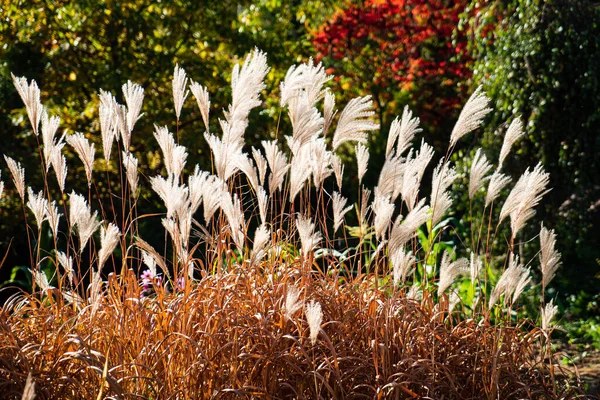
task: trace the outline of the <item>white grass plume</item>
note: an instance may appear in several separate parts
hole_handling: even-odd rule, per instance
[[[119,230],[117,226],[112,223],[109,223],[108,227],[101,226],[101,232],[100,236],[101,246],[100,250],[98,254],[98,268],[101,269],[104,265],[114,250],[119,241],[121,235]]]
[[[92,214],[87,202],[84,197],[71,191],[70,198],[70,220],[71,226],[75,228],[80,240],[80,250],[82,252],[93,233],[97,230],[101,223],[97,218],[97,210]]]
[[[192,213],[196,212],[202,202],[203,197],[204,193],[204,187],[209,179],[210,175],[207,171],[201,171],[199,165],[195,165],[194,173],[188,177],[188,184],[190,204],[191,209]]]
[[[344,165],[340,158],[336,155],[332,153],[332,157],[331,161],[332,167],[335,177],[337,186],[338,186],[338,190],[341,190],[343,182]]]
[[[487,191],[485,203],[486,207],[490,205],[500,194],[503,188],[511,182],[511,178],[501,173],[498,168],[491,176]]]
[[[85,169],[88,186],[91,186],[94,159],[95,155],[95,145],[90,143],[84,134],[77,132],[73,134],[66,137],[66,141],[75,151],[79,157],[83,164]]]
[[[471,252],[470,257],[469,270],[472,284],[474,284],[478,280],[479,276],[480,273],[483,268],[483,265],[481,260],[479,256],[478,256],[473,252]]]
[[[53,168],[61,193],[64,193],[67,172],[66,157],[62,153],[62,146],[54,146],[51,156],[51,164]]]
[[[334,233],[338,230],[342,223],[345,214],[352,209],[352,206],[345,207],[347,203],[347,199],[338,192],[334,192],[332,197],[332,201],[334,218],[334,222],[333,231]]]
[[[449,163],[440,160],[440,162],[433,172],[432,182],[431,207],[433,211],[432,216],[432,222],[434,226],[440,221],[452,204],[452,200],[449,193],[446,190],[454,181],[458,176],[458,174],[453,166],[452,168]]]
[[[526,170],[519,179],[507,198],[501,210],[499,220],[501,221],[510,215],[511,221],[511,229],[514,237],[524,225],[535,213],[533,209],[547,192],[546,188],[549,182],[549,174],[544,171],[542,165],[538,164],[532,171]]]
[[[484,118],[492,109],[487,107],[490,101],[490,100],[483,92],[480,85],[470,97],[461,112],[451,134],[450,143],[450,147],[453,147],[459,139],[474,130],[480,126]]]
[[[453,262],[451,260],[454,254],[454,250],[452,253],[444,252],[440,266],[440,279],[438,285],[438,296],[441,296],[452,284],[456,278],[456,277],[469,271],[469,262],[466,258],[461,258]]]
[[[488,306],[491,309],[503,294],[505,297],[505,304],[512,298],[514,302],[524,287],[530,281],[529,270],[519,263],[519,257],[511,253],[509,256],[509,265],[500,277],[490,297]]]
[[[259,187],[256,194],[257,195],[257,199],[260,217],[262,225],[267,223],[267,212],[268,196],[264,188],[263,187]]]
[[[131,134],[136,122],[144,114],[140,114],[144,97],[144,90],[141,86],[130,81],[126,82],[128,83],[122,85],[122,90],[125,101],[127,105],[126,120],[126,137],[124,136],[125,151],[129,149]]]
[[[61,215],[58,211],[55,200],[50,203],[46,202],[46,206],[45,213],[46,217],[45,217],[49,224],[53,235],[54,239],[58,240],[58,229]]]
[[[170,218],[183,208],[189,199],[189,189],[184,185],[179,185],[178,178],[171,174],[167,179],[160,176],[157,176],[150,178],[151,186],[154,191],[160,196],[167,209],[167,218]]]
[[[389,196],[392,202],[396,200],[402,189],[405,170],[405,159],[396,155],[392,155],[386,159],[382,168],[379,174],[378,183],[376,189],[377,193],[382,196]]]
[[[277,190],[281,190],[285,176],[290,167],[286,155],[278,149],[276,141],[262,141],[261,143],[265,152],[265,157],[267,160],[271,173],[269,179],[269,187],[270,193],[274,193]]]
[[[138,160],[132,154],[127,152],[123,152],[122,156],[123,160],[123,164],[125,168],[127,181],[128,181],[130,192],[133,198],[137,198],[138,178]]]
[[[305,313],[309,327],[310,333],[310,338],[312,345],[316,344],[322,321],[322,311],[320,303],[313,300],[305,306]]]
[[[554,230],[549,230],[542,225],[540,233],[540,263],[542,275],[542,284],[545,289],[553,278],[557,270],[561,265],[561,254],[555,249],[556,241],[556,235]]]
[[[372,103],[371,96],[365,96],[352,99],[348,103],[341,114],[333,137],[332,146],[334,151],[343,143],[349,141],[356,141],[362,143],[367,142],[367,132],[378,129],[379,125],[369,120],[374,114],[372,110]]]
[[[71,285],[72,287],[74,283],[74,277],[73,260],[72,256],[68,257],[65,253],[61,251],[57,251],[57,258],[60,265],[62,266],[66,273],[68,279]]]
[[[365,146],[359,143],[355,148],[356,157],[358,166],[358,174],[359,186],[364,176],[367,170],[369,158],[369,149]]]
[[[186,89],[188,81],[186,74],[184,69],[180,67],[176,64],[172,81],[172,86],[174,105],[177,120],[179,121],[183,104],[189,93]]]
[[[417,200],[422,177],[427,167],[433,156],[434,152],[433,148],[423,141],[419,150],[415,155],[409,154],[404,169],[404,174],[400,191],[409,211],[412,210]]]
[[[190,85],[190,89],[195,98],[203,120],[205,126],[208,133],[210,131],[209,126],[210,105],[209,94],[207,88],[202,86],[196,82],[192,81]]]
[[[407,242],[416,236],[416,230],[428,220],[430,207],[425,204],[425,199],[422,199],[408,214],[402,221],[402,215],[399,215],[394,223],[391,233],[389,243],[389,248],[392,253],[403,246]]]
[[[57,143],[55,139],[55,135],[57,131],[60,124],[60,118],[56,116],[49,117],[46,110],[42,110],[41,123],[42,140],[43,146],[43,151],[44,161],[46,165],[46,171],[48,171],[50,167],[51,159],[51,155],[53,150],[55,146],[59,145],[62,140],[62,137]]]
[[[514,118],[509,126],[505,135],[499,158],[499,166],[503,166],[502,165],[505,159],[509,153],[511,148],[514,143],[524,135],[523,124],[520,116]]]
[[[258,149],[252,147],[252,155],[256,165],[258,172],[258,177],[260,186],[265,186],[265,181],[267,169],[268,164],[266,159]]]
[[[391,222],[392,217],[395,210],[395,205],[387,196],[379,194],[377,190],[375,190],[374,199],[371,208],[375,216],[373,222],[377,239],[382,240],[385,236],[387,230]]]
[[[325,135],[332,123],[334,117],[337,113],[337,110],[335,108],[335,98],[334,94],[327,90],[324,96],[323,117],[324,115],[323,131]]]
[[[414,117],[408,106],[405,106],[400,120],[396,117],[391,125],[386,148],[386,158],[391,156],[396,144],[396,149],[394,153],[399,156],[410,147],[412,141],[417,133],[421,132],[423,130],[419,126],[420,120],[418,117]]]
[[[548,331],[551,326],[552,321],[558,311],[558,306],[554,305],[552,300],[546,304],[544,308],[542,308],[541,313],[541,320],[542,330]]]
[[[318,232],[314,233],[315,225],[309,218],[299,215],[296,220],[296,224],[301,244],[301,251],[304,258],[306,259],[309,253],[318,245],[322,238],[321,234]]]
[[[267,247],[270,243],[271,239],[271,233],[269,229],[263,224],[256,229],[254,237],[253,249],[251,254],[250,265],[253,266],[257,265],[265,256]]]
[[[187,152],[185,147],[176,144],[173,135],[168,130],[166,126],[161,127],[155,126],[154,136],[158,143],[162,151],[164,160],[164,164],[169,175],[174,174],[177,178],[181,175],[187,159]]]
[[[492,165],[488,163],[487,159],[481,148],[479,148],[476,153],[473,159],[470,171],[469,184],[469,198],[472,199],[477,192],[490,177],[486,177],[486,176],[492,168]]]
[[[308,94],[304,92],[290,100],[289,107],[289,114],[292,126],[292,137],[287,137],[289,146],[294,155],[298,154],[302,148],[318,138],[322,131],[324,120],[317,108],[309,103]]]
[[[300,295],[300,292],[296,286],[289,286],[286,293],[284,312],[284,318],[287,320],[291,320],[293,316],[298,310],[302,308],[303,304],[303,301],[299,299]]]
[[[15,185],[17,191],[23,202],[25,201],[25,170],[21,167],[21,163],[19,161],[18,163],[13,159],[5,155],[4,154],[4,158],[11,173],[13,181]]]
[[[312,168],[310,154],[310,147],[304,147],[297,155],[293,157],[290,166],[290,172],[289,177],[290,187],[289,191],[290,197],[289,196],[290,202],[293,202],[310,177],[312,172]]]
[[[405,282],[407,276],[412,273],[413,268],[416,262],[416,260],[411,251],[406,252],[404,248],[399,248],[391,255],[392,273],[394,286],[401,282]]]
[[[258,189],[259,185],[258,175],[257,170],[251,158],[249,158],[246,154],[239,152],[234,159],[238,169],[245,175],[253,189],[255,191]]]
[[[330,176],[333,172],[331,168],[331,161],[333,153],[327,149],[327,146],[324,138],[315,138],[310,144],[309,154],[310,158],[311,173],[313,178],[313,183],[318,190],[322,185],[326,178]]]
[[[26,109],[31,125],[36,136],[38,135],[38,130],[43,107],[40,101],[40,91],[35,80],[31,80],[29,85],[25,77],[17,77],[11,73],[14,85],[22,100],[26,107]]]
[[[44,197],[43,191],[41,191],[37,194],[34,193],[30,186],[27,189],[28,194],[28,198],[27,205],[34,215],[36,223],[40,230],[45,219],[46,213],[47,201]]]
[[[222,195],[227,191],[227,185],[219,178],[215,176],[211,176],[207,181],[203,188],[204,220],[207,225],[216,211],[220,207]]]
[[[326,74],[322,63],[315,65],[311,57],[308,62],[297,66],[293,66],[289,68],[284,79],[280,85],[281,98],[280,99],[280,105],[283,107],[288,104],[301,93],[307,94],[308,103],[313,107],[327,92],[323,88],[324,84],[332,78]]]
[[[100,99],[99,114],[100,125],[104,156],[107,163],[110,159],[112,149],[112,145],[118,133],[118,126],[116,112],[116,102],[112,94],[104,90],[100,90],[99,99]]]
[[[46,292],[47,290],[52,288],[52,286],[50,285],[46,275],[44,271],[40,269],[38,269],[34,271],[31,271],[35,282],[38,287],[40,288],[41,292]]]

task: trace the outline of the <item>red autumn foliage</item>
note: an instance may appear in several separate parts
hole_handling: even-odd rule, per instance
[[[457,108],[463,101],[465,88],[459,87],[472,75],[468,67],[467,38],[463,32],[454,33],[468,0],[367,0],[358,4],[349,3],[346,8],[336,14],[318,30],[313,39],[313,43],[321,60],[354,86],[362,82],[369,82],[362,89],[373,94],[382,109],[393,100],[399,91],[408,91],[414,103],[422,105],[419,113],[423,121],[435,126],[443,122],[438,119],[454,115]]]

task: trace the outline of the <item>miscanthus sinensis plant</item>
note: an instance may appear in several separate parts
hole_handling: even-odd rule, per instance
[[[443,221],[455,198],[451,189],[459,174],[449,159],[457,143],[478,128],[491,110],[487,96],[478,88],[465,105],[452,132],[448,152],[440,159],[420,135],[419,120],[407,107],[391,124],[383,167],[376,183],[363,180],[369,165],[369,137],[377,130],[370,96],[355,98],[338,111],[323,67],[310,62],[291,67],[280,85],[280,107],[290,120],[290,132],[277,132],[277,140],[263,140],[260,147],[248,147],[244,138],[251,111],[259,106],[268,68],[266,53],[256,50],[232,70],[232,100],[219,119],[220,131],[210,132],[210,89],[192,80],[177,64],[172,84],[177,136],[165,126],[155,126],[154,138],[162,156],[165,173],[147,178],[140,176],[131,143],[137,121],[143,117],[144,88],[130,81],[122,86],[125,104],[119,104],[111,92],[99,92],[99,133],[56,136],[61,121],[44,110],[36,83],[13,76],[38,140],[44,187],[28,187],[23,166],[8,155],[4,156],[30,231],[33,294],[14,297],[3,309],[3,333],[17,340],[40,341],[40,329],[30,318],[48,321],[43,332],[53,332],[37,350],[51,367],[37,367],[10,359],[17,351],[25,361],[36,355],[14,343],[0,348],[0,357],[8,366],[0,375],[4,389],[20,393],[29,369],[46,395],[61,396],[76,389],[88,397],[143,395],[151,397],[206,398],[231,391],[251,396],[270,395],[301,398],[390,395],[462,398],[561,397],[564,393],[556,381],[544,379],[547,364],[536,364],[535,342],[546,349],[556,309],[543,295],[561,261],[553,231],[541,227],[539,260],[522,260],[514,243],[548,188],[548,175],[540,164],[525,171],[504,199],[503,191],[512,181],[501,168],[524,129],[516,116],[507,131],[499,160],[489,160],[480,148],[475,154],[469,175],[468,195],[486,199],[473,235],[455,249],[439,247],[441,233],[451,228]],[[182,107],[191,91],[206,127],[203,137],[211,149],[212,168],[209,172],[187,164],[189,150],[179,144],[178,136],[197,133],[179,131]],[[107,178],[93,169],[101,162],[119,164],[123,215],[112,215],[94,195],[97,182]],[[541,291],[539,328],[524,330],[522,321],[511,316],[523,291]],[[71,147],[84,167],[88,193],[78,193],[70,188],[64,150]],[[156,249],[146,242],[137,222],[141,218],[159,218],[170,246]],[[165,205],[153,216],[138,216],[137,203],[142,188],[150,189]],[[355,148],[358,188],[343,188],[345,166],[338,154]],[[493,253],[499,225],[509,223],[512,234],[506,254]],[[42,250],[38,244],[46,228],[53,237],[53,248]],[[432,168],[431,192],[421,190],[427,168]],[[51,261],[55,275],[47,276],[39,266]],[[530,270],[538,265],[542,281],[534,281]],[[344,226],[349,214],[357,219],[359,226]],[[358,191],[357,204],[348,204],[350,191]],[[466,283],[469,289],[461,300],[457,287]]]

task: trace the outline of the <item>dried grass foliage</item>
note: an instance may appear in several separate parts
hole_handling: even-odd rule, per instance
[[[422,398],[563,398],[566,393],[556,393],[551,381],[545,379],[536,363],[535,344],[542,332],[536,328],[527,333],[517,327],[500,327],[455,319],[449,314],[447,301],[434,304],[426,294],[421,302],[407,298],[402,291],[390,295],[374,288],[366,277],[341,286],[319,276],[311,278],[300,295],[300,299],[317,301],[322,305],[323,321],[317,342],[311,343],[308,323],[299,309],[289,319],[285,319],[285,300],[287,289],[298,283],[298,274],[288,273],[269,274],[257,269],[253,271],[240,270],[206,277],[180,295],[158,291],[154,297],[140,298],[141,289],[133,272],[108,278],[100,305],[94,314],[90,304],[78,311],[73,305],[64,303],[55,293],[42,302],[31,296],[16,297],[1,310],[0,335],[5,339],[0,346],[0,391],[8,398],[20,398],[29,371],[35,380],[37,399],[89,399],[107,396],[123,399],[154,398],[198,399],[221,398]]]

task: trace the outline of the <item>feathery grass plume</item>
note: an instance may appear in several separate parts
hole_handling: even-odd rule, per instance
[[[63,145],[59,145],[54,147],[51,155],[51,164],[53,168],[61,193],[64,193],[65,184],[67,173],[66,157],[62,153],[62,149]]]
[[[405,282],[407,276],[411,273],[416,262],[416,259],[413,255],[411,251],[407,252],[403,248],[399,248],[395,251],[394,251],[390,259],[391,260],[393,281],[394,285],[397,285],[401,282]]]
[[[35,398],[35,382],[33,379],[31,372],[29,372],[26,382],[24,390],[22,394],[21,400],[34,400]]]
[[[423,141],[419,150],[413,157],[411,150],[404,165],[404,175],[402,181],[402,187],[400,191],[409,211],[412,210],[417,200],[422,177],[426,169],[434,154],[433,148]]]
[[[229,142],[220,139],[214,135],[205,133],[204,137],[208,144],[213,155],[213,161],[217,174],[223,181],[227,181],[239,169],[236,161],[237,157],[241,154],[243,142],[240,141],[236,142]]]
[[[68,257],[65,253],[61,251],[57,251],[57,258],[60,265],[62,266],[66,273],[68,279],[71,285],[72,287],[74,283],[74,278],[73,259],[72,257]]]
[[[334,117],[337,113],[337,111],[335,108],[335,95],[328,90],[326,90],[324,100],[323,114],[324,118],[323,129],[323,133],[326,134],[332,122]]]
[[[244,215],[240,200],[236,193],[233,198],[228,191],[223,191],[221,198],[221,207],[225,215],[230,226],[232,236],[236,245],[241,252],[243,252],[245,239],[244,226],[245,226]]]
[[[306,259],[309,253],[318,245],[322,238],[320,232],[314,232],[315,224],[307,217],[299,215],[296,220],[296,224],[301,244],[301,252],[304,258]]]
[[[252,147],[252,155],[256,165],[258,172],[259,184],[264,187],[267,169],[267,160],[258,149]]]
[[[131,139],[131,134],[128,128],[128,124],[127,120],[128,116],[128,111],[126,106],[119,104],[115,102],[114,109],[113,119],[113,123],[120,133],[121,140],[123,143],[123,148],[128,151],[130,149]]]
[[[379,195],[390,197],[391,202],[394,202],[400,193],[402,188],[405,170],[405,159],[396,155],[392,155],[386,159],[381,170],[380,171],[376,190]]]
[[[63,138],[59,139],[58,144],[55,140],[55,135],[60,123],[60,118],[56,116],[49,117],[45,109],[43,109],[41,119],[41,131],[42,135],[43,151],[44,161],[46,165],[46,171],[48,171],[50,167],[51,159],[51,155],[54,147],[61,144]]]
[[[321,187],[326,178],[330,176],[333,172],[331,165],[331,161],[333,153],[327,149],[326,143],[324,138],[315,138],[310,144],[309,155],[311,159],[310,163],[314,186],[318,189]]]
[[[555,230],[549,230],[542,225],[540,233],[540,263],[542,275],[542,284],[545,289],[553,278],[557,270],[561,265],[561,254],[555,249],[556,241]]]
[[[89,287],[89,296],[88,300],[91,307],[91,312],[92,318],[96,313],[101,303],[102,299],[102,287],[101,270],[94,271],[93,266],[91,269],[91,281]]]
[[[482,153],[482,149],[480,147],[476,153],[473,159],[470,171],[469,184],[469,198],[472,199],[477,191],[482,187],[486,180],[491,178],[486,176],[492,168],[492,166],[487,160],[486,156]]]
[[[126,172],[126,177],[129,184],[130,191],[133,198],[137,198],[138,178],[138,160],[131,153],[123,151],[122,154],[123,162]]]
[[[261,143],[265,152],[265,157],[269,165],[271,172],[269,179],[269,187],[270,193],[274,193],[277,190],[281,190],[285,176],[290,166],[284,153],[279,150],[277,146],[277,142],[273,140],[274,141],[262,141]]]
[[[266,248],[270,243],[271,237],[271,233],[269,229],[263,224],[256,229],[254,237],[253,249],[251,254],[250,265],[253,266],[257,265],[264,258],[266,254]]]
[[[403,220],[401,215],[398,216],[392,228],[389,243],[389,250],[391,254],[402,247],[407,242],[416,236],[416,230],[428,220],[430,207],[425,204],[425,199],[422,199],[408,214]]]
[[[34,278],[36,285],[40,288],[41,292],[45,292],[49,289],[52,288],[49,283],[46,275],[44,271],[40,269],[38,269],[34,271],[32,270],[31,272]]]
[[[450,147],[454,146],[458,140],[467,134],[476,129],[480,126],[485,116],[493,109],[488,107],[490,100],[482,90],[480,85],[470,97],[461,112],[451,134],[450,143]]]
[[[256,49],[252,53],[248,55],[244,63],[241,67],[237,63],[233,68],[231,81],[232,93],[232,102],[225,114],[225,118],[228,124],[222,124],[223,130],[223,141],[224,143],[237,145],[241,147],[244,141],[243,136],[248,123],[248,116],[251,109],[261,104],[259,99],[260,93],[266,86],[263,81],[269,70],[266,60],[266,54]]]
[[[178,178],[171,174],[166,179],[161,176],[157,176],[150,178],[151,185],[152,189],[156,192],[163,201],[167,209],[167,218],[170,218],[175,215],[178,211],[182,209],[189,200],[189,189],[184,185],[179,185]]]
[[[307,93],[303,92],[289,101],[289,114],[292,126],[292,135],[286,137],[288,145],[293,155],[297,155],[304,146],[308,145],[320,135],[322,131],[324,120],[317,108],[310,104]]]
[[[203,188],[204,217],[205,223],[208,224],[210,220],[216,211],[220,206],[221,202],[221,198],[223,194],[227,192],[227,185],[219,178],[215,176],[211,175]]]
[[[403,112],[401,120],[396,117],[391,125],[386,147],[386,159],[392,155],[392,151],[397,142],[395,155],[399,156],[410,147],[410,145],[416,134],[423,130],[419,127],[420,120],[417,116],[413,118],[413,114],[407,106],[405,106]]]
[[[45,211],[46,219],[49,223],[54,239],[58,240],[58,230],[60,218],[62,214],[59,213],[55,200],[51,204],[47,202],[46,203]]]
[[[331,161],[331,165],[335,176],[337,187],[338,185],[338,190],[341,190],[343,181],[344,166],[341,160],[337,155],[333,154],[332,153]]]
[[[369,206],[368,206],[371,194],[371,190],[368,189],[364,187],[362,189],[361,203],[360,212],[359,218],[360,216],[360,224],[361,228],[365,228],[367,225],[366,221],[367,217],[367,213]]]
[[[147,252],[143,250],[141,251],[142,255],[142,260],[143,264],[147,267],[150,272],[151,276],[155,277],[157,275],[156,264],[157,264],[155,259],[154,256]]]
[[[378,240],[382,240],[385,236],[385,234],[391,222],[392,216],[395,210],[395,206],[393,202],[391,202],[388,196],[378,194],[378,188],[376,188],[373,201],[371,205],[371,208],[375,216],[374,218],[373,225],[375,229],[376,236]]]
[[[499,158],[499,167],[502,166],[505,159],[509,153],[511,148],[514,143],[524,135],[523,124],[520,116],[516,116],[513,120],[509,126],[505,135]]]
[[[477,256],[474,252],[470,252],[470,261],[469,266],[471,281],[473,285],[477,279],[478,281],[480,271],[482,270],[483,266],[482,262],[479,256]]]
[[[511,182],[511,178],[501,173],[499,169],[496,170],[491,176],[487,191],[485,205],[487,207],[497,198],[502,190],[507,184]]]
[[[17,191],[23,202],[25,201],[25,170],[21,167],[21,163],[19,161],[18,163],[13,159],[5,155],[4,154],[4,158],[11,173],[13,181],[15,185]]]
[[[194,213],[196,212],[202,202],[204,191],[204,187],[207,183],[208,179],[210,178],[210,174],[206,171],[201,171],[199,165],[196,165],[193,174],[188,177],[188,184],[190,204],[191,212]]]
[[[334,152],[343,143],[349,141],[356,141],[361,143],[365,143],[368,137],[366,132],[378,129],[379,125],[368,119],[375,114],[372,110],[372,102],[370,94],[369,96],[355,98],[349,101],[341,114],[333,137],[332,146]]]
[[[209,124],[210,105],[209,94],[207,88],[202,86],[193,80],[190,85],[190,89],[197,102],[198,107],[200,111],[203,121],[208,133],[210,131]]]
[[[307,146],[302,148],[300,152],[293,157],[291,161],[289,178],[290,186],[289,192],[290,196],[290,202],[293,202],[311,175],[312,171],[311,159],[310,152],[311,148]]]
[[[524,267],[520,270],[520,274],[518,279],[514,286],[514,289],[512,299],[512,303],[515,303],[522,293],[527,285],[531,282],[530,268],[524,268]]]
[[[31,80],[29,85],[25,77],[17,77],[11,73],[13,83],[23,102],[26,107],[26,109],[31,125],[36,136],[38,135],[38,129],[43,108],[43,107],[40,101],[40,91],[35,80]]]
[[[491,309],[503,294],[505,297],[505,304],[512,297],[514,302],[529,280],[529,270],[519,263],[519,257],[511,253],[509,256],[509,265],[500,277],[489,299],[489,308]],[[516,289],[520,289],[517,294]]]
[[[41,191],[37,194],[34,193],[30,186],[27,189],[28,194],[28,198],[27,205],[34,215],[38,228],[41,229],[42,225],[46,218],[47,201],[44,197],[43,191]]]
[[[352,209],[352,206],[345,207],[347,203],[347,199],[338,192],[334,192],[332,198],[334,219],[334,223],[333,230],[334,234],[338,230],[342,223],[345,214]]]
[[[432,223],[434,226],[440,221],[452,204],[452,200],[449,193],[446,190],[458,176],[458,174],[454,167],[450,167],[449,163],[445,163],[441,159],[440,162],[434,170],[432,180],[431,209],[433,210],[432,217]]]
[[[314,106],[322,97],[326,95],[327,91],[323,89],[323,85],[333,77],[326,74],[321,62],[315,66],[311,57],[308,62],[297,66],[293,66],[289,68],[284,79],[280,84],[280,93],[281,91],[280,105],[283,107],[288,104],[301,93],[306,93],[309,105]]]
[[[162,151],[164,159],[164,163],[168,174],[172,174],[178,177],[180,176],[186,163],[187,156],[188,154],[185,147],[176,144],[172,134],[168,130],[166,126],[161,127],[155,126],[154,136],[158,143]]]
[[[359,143],[355,148],[356,157],[358,166],[358,174],[359,186],[362,181],[362,179],[367,170],[369,158],[369,149],[365,146]]]
[[[83,251],[89,239],[102,223],[97,220],[97,210],[92,214],[87,202],[83,196],[77,194],[73,191],[70,195],[70,220],[71,226],[75,228],[80,240],[80,251]]]
[[[248,181],[252,187],[255,192],[258,189],[259,185],[258,175],[257,170],[251,158],[249,158],[246,154],[242,153],[238,153],[234,159],[238,169],[245,175]]]
[[[95,153],[95,145],[90,143],[85,137],[82,133],[77,132],[74,134],[66,137],[66,141],[75,151],[78,155],[84,166],[88,183],[88,186],[91,186],[92,173]]]
[[[544,171],[542,165],[538,164],[531,172],[527,169],[519,179],[507,198],[501,210],[499,220],[500,222],[509,215],[511,219],[511,229],[514,238],[524,225],[535,213],[533,209],[547,192],[546,188],[549,182],[549,174]]]
[[[258,205],[260,218],[262,224],[266,224],[267,212],[268,197],[266,192],[263,186],[259,187],[256,194],[257,198]]]
[[[100,99],[99,114],[100,126],[104,157],[106,162],[108,163],[111,155],[113,142],[116,138],[118,130],[118,125],[116,121],[116,102],[112,94],[104,90],[100,90],[99,99]]]
[[[285,320],[291,320],[293,316],[298,310],[302,308],[303,304],[303,301],[299,299],[300,292],[296,286],[291,286],[287,289],[285,301],[284,316]]]
[[[114,250],[119,241],[121,235],[119,230],[117,226],[110,222],[106,229],[103,225],[101,228],[101,232],[100,236],[101,246],[98,256],[98,268],[101,269],[104,265]]]
[[[140,113],[144,97],[144,90],[141,86],[130,81],[126,82],[128,83],[122,85],[122,91],[127,107],[126,112],[126,135],[123,136],[123,141],[125,146],[125,150],[128,150],[133,129],[136,122],[143,114]],[[124,140],[126,136],[129,140]]]
[[[174,74],[172,82],[172,86],[174,105],[177,120],[181,119],[180,118],[181,112],[183,104],[189,93],[186,89],[188,79],[186,76],[185,70],[177,64],[174,69]]]
[[[311,300],[305,307],[305,313],[309,327],[310,333],[310,338],[312,345],[316,344],[317,339],[320,329],[322,321],[322,311],[320,303],[316,302],[315,300]]]
[[[542,330],[548,331],[551,326],[551,323],[555,316],[558,311],[558,306],[554,305],[552,300],[546,304],[544,308],[541,309],[541,320]]]
[[[466,258],[461,258],[453,262],[451,260],[454,254],[454,250],[450,253],[444,250],[444,252],[440,266],[440,277],[438,285],[438,296],[441,296],[452,284],[456,278],[456,277],[469,271],[469,262]]]

